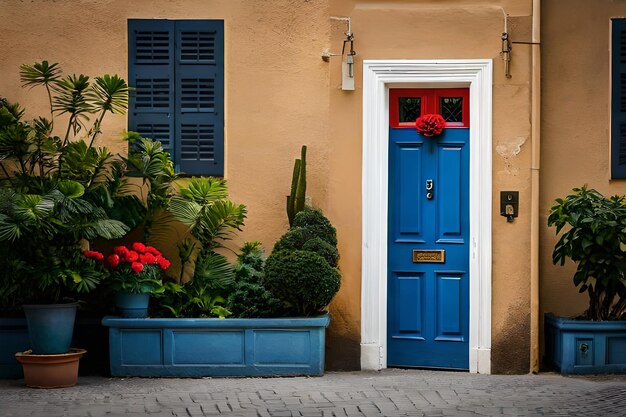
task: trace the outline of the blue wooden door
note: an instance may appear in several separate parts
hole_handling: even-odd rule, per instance
[[[459,99],[462,106],[469,106],[466,90],[461,97],[457,90],[400,90],[390,91],[389,174],[388,272],[388,366],[405,366],[468,369],[469,363],[469,149],[468,109],[459,109]],[[417,133],[410,120],[421,113],[440,113],[450,122],[442,135],[437,137],[425,137]],[[446,108],[447,98],[455,99],[455,113],[451,116]],[[403,110],[403,96],[413,96],[413,103]]]

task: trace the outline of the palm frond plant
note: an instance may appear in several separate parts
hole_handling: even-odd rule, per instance
[[[167,209],[171,198],[174,194],[173,184],[178,177],[175,171],[173,162],[169,153],[163,147],[160,142],[141,137],[137,132],[128,132],[123,136],[128,143],[128,157],[125,161],[127,169],[126,176],[130,178],[141,178],[140,192],[143,196],[143,190],[147,191],[145,198],[143,198],[145,210],[142,217],[145,241],[164,239],[168,238],[166,234],[173,232],[167,225],[171,222],[167,222],[169,213]],[[155,222],[164,227],[154,228]]]
[[[29,268],[11,268],[20,278],[11,277],[12,281],[32,282],[35,286],[30,292],[42,299],[57,300],[75,292],[89,290],[95,285],[74,285],[73,281],[81,282],[77,275],[71,280],[62,279],[72,275],[60,271],[56,279],[49,278],[55,269],[46,270],[47,260],[31,254],[56,253],[66,259],[77,259],[74,254],[80,254],[82,245],[91,240],[121,238],[132,228],[143,226],[147,237],[152,233],[152,225],[166,212],[172,192],[172,182],[176,177],[170,156],[159,143],[130,132],[124,135],[129,144],[129,155],[122,157],[97,144],[103,119],[108,115],[126,113],[130,88],[118,75],[105,75],[93,78],[80,74],[64,75],[58,63],[42,62],[19,67],[22,86],[29,88],[46,88],[51,116],[24,120],[25,109],[0,97],[0,188],[9,195],[0,208],[0,244],[7,255],[3,261],[22,259]],[[66,281],[63,290],[51,295],[47,290]],[[136,187],[133,178],[141,178],[141,184]],[[67,121],[66,125],[58,126],[61,120]],[[33,275],[43,278],[32,280]]]
[[[223,295],[229,291],[234,283],[234,270],[227,258],[216,250],[223,247],[243,225],[247,213],[245,205],[237,204],[228,199],[228,192],[225,180],[211,177],[191,178],[188,183],[180,188],[179,193],[169,200],[168,210],[174,219],[187,227],[186,233],[178,245],[181,268],[177,283],[167,283],[161,303],[163,310],[176,317],[197,315],[225,317],[231,313],[223,306],[227,300]],[[185,270],[191,270],[191,280],[185,283]]]
[[[124,80],[117,76],[103,75],[92,80],[83,74],[63,76],[60,64],[44,61],[30,65],[21,65],[20,70],[22,85],[29,88],[43,87],[47,92],[50,116],[24,120],[25,109],[4,99],[0,100],[0,189],[3,197],[0,212],[0,244],[3,255],[2,264],[13,264],[9,269],[16,275],[5,279],[23,283],[32,301],[57,302],[64,298],[93,290],[104,274],[82,256],[82,249],[90,240],[120,238],[129,231],[128,225],[110,215],[115,204],[115,186],[122,182],[125,168],[123,159],[103,147],[94,146],[105,114],[124,114],[127,108],[129,88]],[[67,118],[67,127],[57,128],[60,117]]]

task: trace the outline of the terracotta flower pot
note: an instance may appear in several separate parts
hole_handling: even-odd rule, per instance
[[[69,353],[62,354],[40,355],[33,354],[29,351],[15,353],[16,360],[21,363],[23,367],[25,384],[30,387],[39,388],[60,388],[73,386],[77,383],[79,360],[86,352],[86,350],[72,348]]]

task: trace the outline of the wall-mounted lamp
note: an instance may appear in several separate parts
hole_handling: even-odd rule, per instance
[[[512,78],[511,72],[512,50],[514,44],[531,45],[541,45],[537,42],[533,42],[531,33],[532,29],[531,22],[527,16],[509,16],[503,8],[499,8],[502,10],[504,21],[504,27],[501,36],[501,50],[500,55],[502,58],[504,65],[504,73],[506,78],[508,79]],[[513,27],[512,30],[509,26],[509,21],[510,19]],[[523,40],[528,38],[530,40]]]
[[[323,51],[322,58],[325,62],[329,62],[332,56],[341,56],[342,58],[342,90],[354,90],[354,57],[356,53],[354,49],[354,35],[351,30],[351,22],[350,17],[336,17],[332,16],[331,20],[345,21],[347,25],[347,30],[345,33],[346,37],[343,42],[342,50],[341,54],[334,54],[327,50]],[[349,49],[346,54],[346,47],[349,43]],[[345,62],[343,59],[344,54],[345,56]]]

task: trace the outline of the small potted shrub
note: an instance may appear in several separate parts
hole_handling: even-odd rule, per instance
[[[573,193],[562,199],[558,199],[550,211],[547,225],[556,227],[556,234],[562,233],[553,251],[553,263],[563,265],[569,259],[577,264],[572,283],[588,296],[589,303],[587,310],[579,316],[572,319],[547,314],[545,323],[546,339],[546,357],[564,373],[626,372],[626,358],[624,354],[626,335],[626,196],[605,197],[597,191],[584,186],[573,189]]]
[[[169,268],[170,262],[155,248],[136,241],[131,247],[121,246],[116,246],[113,251],[106,259],[106,264],[110,271],[112,288],[116,293],[116,305],[121,316],[128,318],[138,318],[147,317],[150,295],[159,293],[163,291],[163,284],[161,278],[161,273]]]

